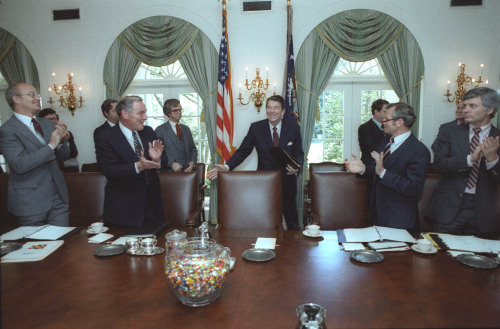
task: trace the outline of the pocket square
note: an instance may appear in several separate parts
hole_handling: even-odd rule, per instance
[[[293,143],[291,141],[286,145],[289,146],[293,145]]]

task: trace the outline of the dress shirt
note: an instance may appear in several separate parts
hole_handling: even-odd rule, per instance
[[[491,122],[486,125],[479,128],[481,128],[481,132],[479,134],[479,144],[483,143],[484,138],[488,136],[490,132],[491,128]],[[492,168],[498,163],[499,159],[497,158],[498,159],[492,162],[487,162],[486,160],[486,169],[488,170]],[[475,126],[471,124],[469,126],[469,143],[474,135],[474,131],[473,129]],[[475,194],[477,185],[474,186],[474,187],[470,189],[466,187],[465,192],[471,194]],[[471,160],[471,154],[467,155],[467,162],[469,167],[470,167],[474,166]]]
[[[107,121],[110,126],[110,127],[114,127],[115,125],[115,123],[113,123],[108,120]]]
[[[391,154],[397,150],[398,147],[402,145],[411,134],[411,130],[407,132],[402,134],[392,138],[394,138],[394,143],[391,144],[390,151]],[[380,175],[380,178],[383,178],[385,174],[386,170],[385,168]]]
[[[279,137],[280,135],[282,123],[281,121],[275,126],[273,126],[270,121],[269,124],[269,126],[271,134],[272,137],[273,135],[273,128],[275,127],[277,128],[276,131]]]
[[[120,121],[119,123],[119,126],[122,132],[129,143],[131,147],[135,154],[134,140],[132,130],[131,130],[123,125]],[[142,142],[138,132],[136,132],[138,137],[139,143],[140,143],[143,150],[144,152],[144,147],[142,144]],[[137,162],[134,163],[136,173],[140,173],[140,172],[137,166]]]
[[[40,133],[36,131],[32,122],[32,117],[31,117],[14,112],[14,114],[16,117],[18,119],[25,125],[27,126],[29,130],[33,133],[42,144],[46,144],[46,143],[43,137]],[[38,121],[34,116],[33,118]],[[52,149],[52,146],[50,144],[49,145]]]
[[[175,135],[177,136],[177,134],[176,123],[173,122],[169,120],[170,121],[168,121]],[[180,126],[180,123],[179,124]]]
[[[371,119],[379,128],[380,129],[383,131],[382,124],[381,126],[381,122],[378,121],[373,118]]]

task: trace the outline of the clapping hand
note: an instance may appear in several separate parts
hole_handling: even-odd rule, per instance
[[[149,142],[149,155],[152,160],[156,162],[160,162],[159,161],[163,152],[164,147],[161,140],[155,140],[153,143]]]
[[[496,160],[498,158],[498,154],[497,154],[500,143],[500,136],[495,136],[497,137],[486,137],[478,148],[480,148],[482,153],[487,160],[488,162],[492,162]]]
[[[376,174],[380,176],[384,169],[383,164],[383,152],[379,153],[375,151],[372,151],[371,154],[372,157],[375,161],[375,170]]]
[[[141,151],[139,160],[137,163],[137,167],[140,172],[141,172],[144,170],[151,169],[155,169],[160,167],[159,163],[154,161],[148,160],[145,158],[144,153],[145,152]],[[151,149],[151,142],[150,144],[150,151]]]
[[[360,173],[364,172],[365,168],[364,164],[362,162],[356,155],[352,154],[352,156],[354,160],[353,161],[349,161],[345,160],[344,163],[348,172],[355,173]]]

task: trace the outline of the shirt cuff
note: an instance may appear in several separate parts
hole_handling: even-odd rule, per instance
[[[497,159],[491,162],[486,161],[486,169],[489,170],[491,169],[498,163],[499,159],[497,156]]]
[[[379,176],[381,179],[383,178],[386,172],[386,170],[385,168]]]
[[[139,174],[140,172],[137,165],[137,162],[135,162],[134,165],[136,173]]]
[[[224,166],[226,170],[226,171],[230,171],[230,169],[228,165],[226,164],[224,164]]]
[[[471,155],[469,154],[466,159],[467,159],[467,163],[468,167],[472,167],[473,165],[472,161],[471,160]]]

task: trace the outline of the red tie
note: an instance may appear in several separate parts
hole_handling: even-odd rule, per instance
[[[480,160],[473,162],[473,165],[471,170],[469,173],[468,179],[466,187],[469,189],[471,189],[475,187],[477,183],[478,173],[480,162]],[[473,127],[474,133],[474,134],[470,142],[470,153],[473,153],[475,149],[479,146],[479,140],[480,142],[479,133],[481,132],[481,128],[475,127]]]
[[[394,143],[394,139],[395,138],[391,137],[389,142],[386,146],[384,150],[383,157],[383,162],[385,163],[390,155],[390,148],[393,143]]]
[[[273,145],[275,146],[279,146],[279,136],[277,132],[277,128],[275,127],[273,127]]]
[[[176,131],[178,139],[181,139],[183,133],[182,132],[180,125],[177,122],[176,127]]]
[[[31,120],[33,124],[35,131],[36,131],[41,134],[42,137],[44,137],[44,135],[41,127],[37,120],[35,118],[31,118],[33,119]]]

